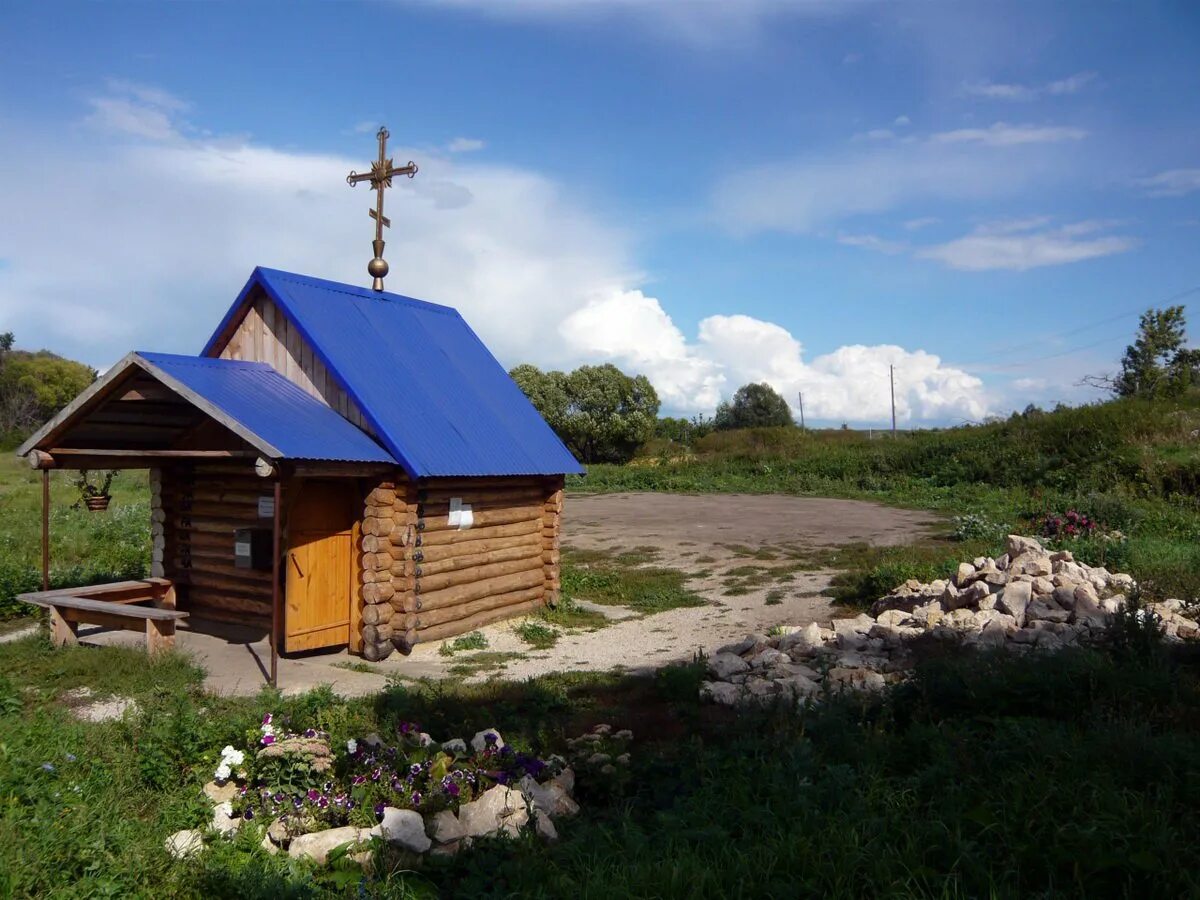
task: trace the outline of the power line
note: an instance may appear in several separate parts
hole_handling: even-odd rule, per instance
[[[1131,317],[1140,315],[1146,311],[1147,307],[1142,306],[1136,309],[1128,311],[1063,332],[1043,336],[1040,341],[1059,339],[1073,336],[1095,328]],[[1155,302],[1150,309],[1162,305],[1169,305],[1176,301],[1195,293],[1200,293],[1200,284]],[[999,347],[985,347],[980,349],[988,353],[1001,353],[1019,349],[1027,349],[1030,345],[1026,342]]]

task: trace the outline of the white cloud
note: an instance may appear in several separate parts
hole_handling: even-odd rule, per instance
[[[105,132],[155,141],[165,141],[180,137],[177,115],[187,109],[188,104],[163,90],[123,80],[109,80],[106,93],[89,99],[92,111],[85,121],[92,127]]]
[[[1033,85],[985,81],[963,84],[962,89],[963,94],[995,100],[1028,102],[1045,95],[1061,96],[1075,94],[1097,78],[1097,73],[1090,71],[1082,71],[1061,79],[1038,85]]]
[[[919,217],[907,220],[903,222],[903,226],[906,230],[913,231],[940,223],[940,218],[929,216],[925,217]]]
[[[976,205],[989,199],[1013,196],[1037,184],[1065,184],[1088,167],[1060,142],[1083,136],[1074,129],[997,124],[989,128],[944,133],[931,138],[891,141],[855,142],[849,152],[842,146],[830,152],[743,168],[719,180],[712,193],[713,219],[736,234],[772,230],[807,233],[855,216],[887,212],[914,203],[950,201]]]
[[[1110,228],[1115,223],[1099,221],[1084,221],[1054,228],[1048,226],[1045,217],[1027,220],[1001,222],[979,227],[970,234],[943,244],[924,248],[917,253],[917,257],[935,260],[955,269],[973,271],[1006,270],[1024,271],[1033,268],[1066,264],[1125,252],[1136,246],[1136,241],[1126,236],[1095,234]]]
[[[10,126],[0,147],[0,193],[7,209],[0,226],[5,263],[0,270],[0,319],[24,347],[46,346],[103,368],[133,347],[188,353],[197,351],[252,269],[258,263],[365,285],[372,230],[366,193],[348,188],[343,180],[357,160],[338,156],[280,150],[243,139],[188,137],[162,102],[170,132],[123,130],[117,140],[96,139],[90,148],[89,179],[67,183],[56,176],[74,161],[54,128],[43,133]],[[746,381],[767,379],[788,396],[803,388],[813,416],[861,421],[879,409],[862,403],[858,382],[866,376],[840,351],[804,363],[799,342],[781,326],[744,316],[712,316],[702,322],[696,340],[686,338],[657,299],[637,289],[640,276],[630,262],[630,234],[593,216],[552,180],[528,169],[464,162],[397,146],[399,158],[419,158],[419,177],[401,181],[388,195],[388,289],[456,306],[506,366],[525,361],[558,368],[608,359],[650,376],[671,412],[711,412],[717,402]],[[912,360],[901,415],[918,418],[969,415],[984,402],[977,384],[925,354],[892,348],[856,348],[875,372],[880,358]]]
[[[457,137],[450,141],[446,148],[449,153],[464,153],[482,150],[486,145],[483,140],[461,137]]]
[[[897,116],[893,123],[893,125],[897,127],[905,127],[911,125],[911,119],[905,115]]]
[[[1192,169],[1177,169],[1165,171],[1153,176],[1141,179],[1137,183],[1149,197],[1179,197],[1195,191],[1200,190],[1200,167]]]
[[[1012,125],[1002,122],[998,122],[986,128],[974,128],[960,129],[933,134],[931,140],[941,143],[975,143],[1000,147],[1026,144],[1049,143],[1081,140],[1087,136],[1087,132],[1080,128],[1056,126]]]
[[[907,249],[907,245],[902,242],[893,241],[871,234],[841,234],[837,239],[840,244],[874,250],[880,252],[891,255],[903,252]]]
[[[502,0],[407,0],[425,5],[433,4],[468,9],[497,18],[590,24],[607,21],[627,22],[676,41],[704,47],[748,42],[761,38],[770,24],[782,18],[840,17],[870,5],[866,0],[739,0],[732,2],[717,0]],[[849,53],[845,59],[850,60],[858,54]]]

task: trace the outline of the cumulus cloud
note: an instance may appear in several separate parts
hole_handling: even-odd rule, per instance
[[[983,81],[964,84],[962,88],[963,94],[994,100],[1028,102],[1045,95],[1056,96],[1068,95],[1077,93],[1098,77],[1095,71],[1083,71],[1060,79],[1041,84],[997,83],[989,81]]]
[[[798,415],[798,392],[804,392],[806,414],[811,420],[884,421],[890,417],[888,365],[897,366],[897,417],[902,421],[980,419],[989,407],[982,381],[964,371],[944,365],[936,355],[889,345],[844,347],[806,363],[801,342],[780,325],[745,315],[714,315],[700,321],[696,340],[689,342],[656,300],[634,291],[592,303],[565,320],[560,333],[594,359],[613,359],[648,375],[668,407],[683,412],[710,411],[720,399],[747,382],[768,383],[785,397]]]
[[[86,118],[87,123],[100,131],[154,141],[165,141],[180,137],[178,115],[188,108],[188,104],[166,91],[129,81],[112,79],[107,84],[107,91],[88,100],[93,111]]]
[[[872,234],[840,234],[837,239],[840,244],[873,250],[890,255],[894,255],[903,252],[908,249],[906,244],[902,242],[889,240]]]
[[[1200,168],[1168,170],[1147,178],[1140,179],[1137,184],[1148,197],[1180,197],[1200,189]]]
[[[240,138],[203,138],[180,124],[183,103],[115,89],[107,94],[164,114],[163,127],[111,127],[112,121],[87,120],[92,130],[87,177],[68,184],[56,176],[76,161],[60,146],[59,131],[9,127],[0,149],[0,195],[5,197],[6,215],[0,219],[0,319],[25,347],[47,346],[103,368],[133,347],[195,353],[256,264],[274,266],[365,285],[372,230],[369,193],[346,187],[344,176],[362,160],[335,155],[285,151]],[[894,348],[846,348],[805,363],[799,341],[777,324],[739,315],[709,316],[692,339],[682,333],[659,300],[637,289],[642,277],[631,263],[632,235],[590,213],[558,183],[534,171],[396,147],[396,157],[419,159],[419,177],[399,182],[388,195],[388,289],[456,306],[505,365],[526,361],[565,369],[585,361],[612,361],[650,376],[671,412],[707,412],[747,380],[768,380],[788,397],[803,389],[811,416],[862,421],[880,412],[862,400],[875,389],[859,385],[892,360],[907,372],[900,402],[904,419],[973,415],[986,403],[978,382],[927,354]]]
[[[971,271],[1006,270],[1022,271],[1038,267],[1067,264],[1128,251],[1136,245],[1136,241],[1126,236],[1097,233],[1111,228],[1114,223],[1102,221],[1084,221],[1057,227],[1047,227],[1047,219],[1040,217],[1035,219],[994,223],[981,226],[969,234],[949,242],[921,249],[917,255],[922,258],[937,260],[952,268]]]

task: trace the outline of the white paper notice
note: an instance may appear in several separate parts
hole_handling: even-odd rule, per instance
[[[463,529],[470,528],[473,522],[472,506],[463,503],[461,498],[454,497],[450,499],[448,523],[451,527],[455,527],[461,530]]]
[[[258,518],[272,518],[274,515],[274,496],[259,496],[257,502]]]

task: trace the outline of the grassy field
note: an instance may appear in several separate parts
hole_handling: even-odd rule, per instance
[[[113,500],[107,513],[71,508],[79,496],[71,481],[76,473],[56,471],[51,473],[51,578],[52,588],[144,577],[149,569],[149,519],[147,479],[145,471],[122,472],[112,483]],[[41,475],[8,451],[0,451],[0,620],[25,613],[12,599],[16,594],[40,589]]]
[[[1089,562],[1132,572],[1152,596],[1200,597],[1200,393],[1175,402],[1125,401],[1023,416],[984,426],[871,438],[856,432],[767,429],[713,433],[691,448],[657,444],[627,466],[594,465],[583,478],[570,478],[568,488],[575,491],[640,491],[786,493],[866,499],[961,517],[951,527],[964,546],[942,541],[893,550],[846,552],[839,566],[853,569],[838,585],[843,599],[869,600],[909,577],[931,578],[951,572],[953,563],[981,552],[996,552],[1006,530],[1036,531],[1041,517],[1075,509],[1100,522],[1104,532],[1120,532],[1121,539],[1106,541],[1096,536],[1062,541]]]
[[[1083,650],[1050,657],[939,657],[924,661],[912,682],[885,697],[831,699],[801,715],[776,709],[738,715],[697,703],[700,666],[679,666],[647,679],[606,675],[553,675],[522,683],[396,685],[376,697],[344,702],[321,690],[298,697],[217,698],[201,692],[199,671],[175,657],[149,665],[140,653],[112,648],[52,651],[39,636],[0,647],[0,896],[235,897],[539,897],[616,898],[722,896],[921,897],[1154,897],[1196,895],[1200,878],[1188,863],[1200,820],[1200,699],[1194,662],[1153,653],[1135,656]],[[353,870],[322,871],[260,850],[256,831],[211,847],[196,861],[174,863],[161,848],[165,835],[206,821],[199,793],[221,747],[252,731],[267,710],[330,731],[333,741],[414,721],[437,736],[466,735],[494,726],[510,741],[544,754],[564,751],[566,739],[601,721],[634,730],[632,780],[581,779],[577,791],[584,813],[560,824],[561,841],[548,847],[533,837],[478,845],[452,861],[412,863],[384,856],[372,877]],[[74,719],[63,692],[81,685],[134,697],[141,711],[121,721],[94,724]]]

